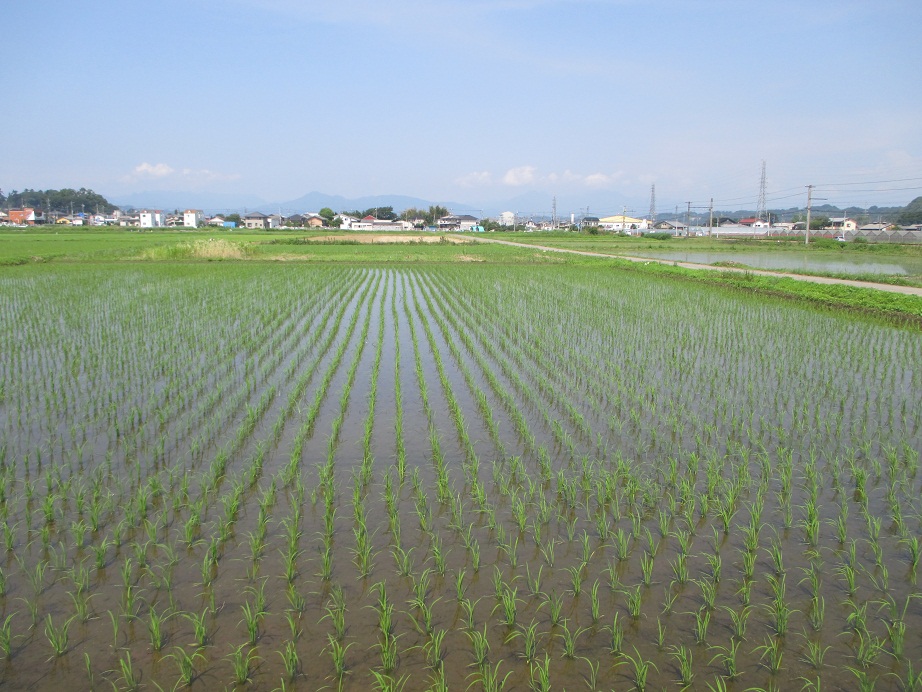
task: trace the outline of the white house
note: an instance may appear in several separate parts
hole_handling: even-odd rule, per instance
[[[204,220],[204,213],[200,210],[185,210],[183,213],[183,226],[185,227],[196,228],[203,224]]]
[[[164,212],[161,210],[142,210],[139,214],[139,223],[140,227],[145,228],[164,227],[166,224],[166,218]]]
[[[478,221],[476,217],[469,215],[448,215],[438,219],[437,225],[440,230],[449,230],[470,231],[474,226],[478,225]]]
[[[625,216],[627,215],[614,215],[599,219],[599,227],[604,230],[615,231],[620,231],[628,233],[635,230],[643,231],[649,229],[649,222],[645,219],[641,219]]]
[[[829,225],[825,228],[829,230],[846,231],[853,231],[857,230],[857,223],[855,219],[843,217],[829,219]]]
[[[340,229],[347,230],[354,229],[354,224],[358,224],[360,221],[358,218],[347,214],[340,214],[335,217],[341,220]]]
[[[500,225],[507,227],[515,225],[515,220],[516,216],[514,212],[509,211],[505,211],[500,214],[498,220]]]

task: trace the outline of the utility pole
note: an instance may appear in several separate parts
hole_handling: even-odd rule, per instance
[[[686,220],[685,218],[686,230],[686,236],[690,238],[690,207],[691,203],[689,200],[687,203]]]
[[[807,185],[808,192],[806,218],[805,241],[805,245],[809,244],[811,213],[812,194],[814,185]]]
[[[760,183],[760,190],[759,194],[757,215],[759,220],[761,221],[765,220],[766,210],[766,164],[765,160],[762,160],[761,176]]]
[[[709,238],[712,234],[713,224],[713,198],[710,198],[709,211],[708,234]]]

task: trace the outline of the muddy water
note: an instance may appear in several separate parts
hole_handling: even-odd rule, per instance
[[[691,657],[692,688],[703,689],[731,671],[722,656],[732,651],[738,676],[726,681],[727,689],[785,688],[819,680],[827,689],[856,689],[861,675],[878,681],[876,689],[900,689],[922,658],[922,600],[909,555],[920,526],[920,347],[917,335],[738,297],[717,297],[643,279],[587,273],[538,276],[523,270],[370,270],[317,277],[309,267],[219,268],[185,276],[191,298],[227,281],[267,287],[212,307],[212,319],[236,319],[251,336],[201,357],[193,348],[177,352],[163,377],[188,383],[189,403],[175,406],[161,431],[155,409],[184,397],[180,387],[148,388],[139,341],[170,342],[174,315],[165,307],[141,329],[120,325],[124,342],[107,353],[124,379],[108,416],[109,394],[67,380],[99,381],[91,363],[76,375],[49,354],[98,340],[104,324],[89,318],[62,333],[32,322],[18,325],[31,355],[9,359],[27,370],[4,370],[0,511],[5,521],[0,644],[10,641],[0,678],[9,689],[171,687],[180,681],[182,657],[192,657],[193,689],[231,688],[238,674],[254,689],[366,689],[378,674],[405,681],[405,689],[488,687],[483,677],[506,678],[506,689],[528,689],[544,664],[553,689],[630,689],[648,661],[647,689],[681,688],[680,653]],[[325,323],[334,338],[312,338],[328,306],[302,303],[285,315],[272,307],[295,293],[345,302],[341,319]],[[362,478],[363,437],[383,309],[384,318],[368,478]],[[506,455],[496,443],[448,341],[491,408]],[[76,310],[94,311],[93,282],[67,274]],[[397,465],[395,376],[400,378],[406,473],[401,483]],[[414,333],[438,446],[434,451],[416,367]],[[239,432],[269,386],[278,392],[249,431]],[[808,336],[814,346],[806,370],[791,360]],[[522,292],[530,282],[554,285],[555,299]],[[291,462],[299,432],[316,400],[316,418]],[[818,620],[808,570],[814,567],[824,616]],[[281,655],[290,645],[299,657],[291,680]],[[58,300],[55,281],[28,308]],[[70,621],[59,657],[48,639]],[[290,410],[288,396],[311,367],[306,387]],[[391,626],[381,630],[380,594],[391,607]],[[748,546],[746,532],[755,511],[758,540]],[[360,570],[362,541],[371,545],[365,577]],[[733,511],[726,533],[718,512],[725,502]],[[249,670],[235,671],[235,654],[251,656]],[[157,615],[163,617],[160,649],[151,635]],[[206,407],[209,386],[221,385],[221,399]],[[426,326],[446,371],[443,387]],[[206,624],[203,645],[196,644],[195,618]],[[675,315],[666,308],[680,298],[690,307]],[[612,629],[623,631],[619,652],[612,652]],[[459,424],[474,448],[475,464],[466,452]],[[246,615],[261,608],[252,637]],[[613,342],[631,356],[611,360]],[[816,536],[809,534],[811,506],[816,509]],[[592,435],[582,433],[577,412],[588,422]],[[772,648],[781,653],[779,670],[773,671]],[[788,619],[779,629],[778,602]],[[748,613],[744,633],[733,625]],[[439,495],[440,473],[450,492]],[[535,442],[524,444],[520,424]]]

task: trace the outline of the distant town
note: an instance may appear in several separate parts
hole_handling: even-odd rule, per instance
[[[427,231],[431,232],[568,231],[633,235],[644,234],[667,234],[673,236],[747,236],[760,237],[804,235],[808,224],[810,233],[846,240],[858,238],[896,242],[922,242],[922,197],[917,198],[908,205],[874,221],[869,214],[850,214],[853,207],[830,216],[828,207],[816,209],[812,218],[809,211],[787,210],[783,213],[763,210],[759,213],[734,217],[709,209],[664,215],[659,219],[651,206],[651,213],[645,217],[634,217],[625,213],[601,216],[587,214],[545,217],[508,211],[489,217],[452,213],[445,206],[430,206],[426,209],[408,208],[397,214],[393,207],[377,207],[364,210],[334,212],[328,206],[319,210],[284,215],[252,211],[208,215],[205,210],[121,209],[93,191],[82,189],[13,192],[6,198],[0,190],[0,225],[19,227],[41,226],[78,227],[108,226],[142,230],[163,228],[192,229],[202,228],[262,230],[285,229],[336,229],[352,231]]]

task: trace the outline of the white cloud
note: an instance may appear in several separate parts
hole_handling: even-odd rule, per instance
[[[584,184],[588,187],[601,188],[608,186],[613,182],[613,177],[603,173],[594,173],[584,177],[583,180]]]
[[[147,162],[143,162],[135,167],[130,174],[124,177],[125,182],[133,182],[152,179],[161,180],[181,181],[194,184],[232,181],[240,178],[240,174],[231,174],[218,172],[207,169],[195,169],[187,167],[178,170],[165,163],[152,164]]]
[[[474,171],[458,178],[456,181],[457,184],[465,187],[471,187],[487,185],[491,184],[493,181],[492,174],[488,171]]]
[[[144,162],[134,168],[134,175],[137,177],[145,177],[162,178],[170,175],[174,173],[174,169],[165,163],[152,164]]]
[[[521,166],[508,170],[503,177],[503,181],[506,185],[515,186],[522,186],[532,184],[537,181],[537,172],[535,167],[531,166]]]

